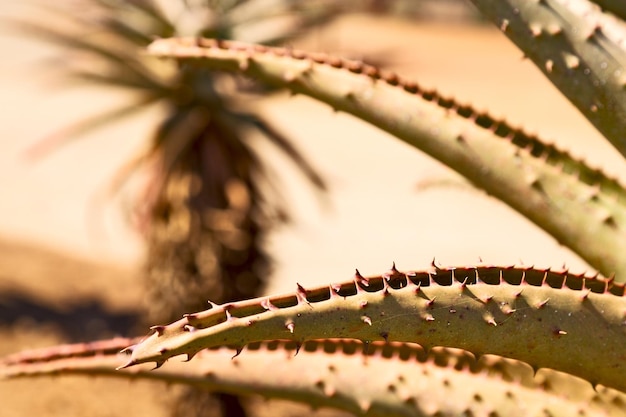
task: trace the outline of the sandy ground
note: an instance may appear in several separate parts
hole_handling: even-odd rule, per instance
[[[122,214],[131,197],[129,191],[102,203],[97,193],[125,159],[143,147],[156,111],[98,132],[35,161],[25,159],[25,151],[39,138],[75,120],[129,99],[125,96],[84,87],[65,90],[54,84],[55,65],[50,47],[3,34],[0,45],[8,58],[0,66],[1,115],[0,134],[0,355],[24,348],[134,331],[132,317],[142,299],[138,278],[142,257],[141,239],[128,227]],[[285,184],[285,196],[298,220],[293,227],[277,232],[269,241],[278,266],[269,291],[289,290],[298,282],[305,285],[348,279],[356,266],[364,273],[380,273],[395,261],[400,268],[415,269],[429,265],[434,256],[443,264],[472,264],[480,259],[493,264],[525,263],[545,266],[566,264],[578,271],[587,267],[581,260],[506,206],[465,185],[454,173],[389,136],[309,99],[281,94],[250,104],[282,127],[312,159],[331,184],[329,204],[323,205],[310,196],[284,163],[276,158],[275,166]],[[399,73],[492,112],[556,142],[616,176],[626,179],[626,168],[618,155],[599,136],[499,32],[491,28],[450,24],[419,24],[355,16],[339,21],[298,43],[299,47],[383,60]],[[1,416],[95,416],[148,415],[156,417],[168,414],[161,385],[64,378],[23,382],[0,382]],[[7,1],[0,3],[0,14],[9,15],[24,13],[23,9]],[[270,416],[274,402],[259,407]]]

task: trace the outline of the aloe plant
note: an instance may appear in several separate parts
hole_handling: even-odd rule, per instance
[[[148,53],[195,67],[246,75],[263,83],[307,95],[371,123],[450,166],[476,185],[520,212],[588,261],[599,273],[595,275],[573,274],[566,270],[542,270],[529,267],[460,266],[401,273],[395,267],[380,276],[364,277],[357,271],[352,280],[317,288],[296,287],[293,293],[211,305],[208,310],[190,313],[170,324],[153,326],[148,337],[126,342],[125,357],[114,356],[110,349],[82,346],[19,354],[4,361],[1,372],[6,378],[63,373],[107,374],[126,378],[134,369],[138,376],[247,393],[250,386],[263,395],[347,410],[358,415],[612,415],[626,415],[626,358],[626,264],[625,203],[626,189],[618,182],[538,138],[401,77],[363,63],[315,53],[214,39],[175,38],[158,40],[148,47]],[[622,135],[626,126],[626,25],[621,7],[610,2],[581,0],[502,1],[472,0],[479,10],[499,26],[622,154],[626,153]],[[224,345],[231,348],[232,366],[245,371],[235,383],[230,367],[221,363],[218,371],[202,372],[206,358],[223,351]],[[310,342],[338,338],[360,340],[366,354],[358,359],[368,365],[354,370],[355,355],[342,341]],[[417,357],[432,358],[445,351],[444,357],[422,361],[409,369],[398,343]],[[330,364],[311,346],[321,343],[334,353]],[[292,342],[274,342],[276,357],[258,345],[278,338]],[[153,361],[158,369],[147,372],[140,364]],[[170,358],[181,355],[191,363],[171,363]],[[257,373],[266,360],[272,372]],[[368,357],[369,350],[391,353]],[[420,383],[429,383],[426,397]],[[381,377],[382,368],[390,373],[388,379]]]
[[[456,349],[436,348],[426,351],[418,345],[410,344],[372,342],[365,353],[358,341],[329,339],[302,344],[296,356],[297,344],[283,341],[250,344],[243,355],[231,359],[235,351],[225,348],[201,351],[194,359],[194,364],[175,362],[155,371],[134,368],[121,371],[113,369],[124,357],[117,351],[134,340],[116,339],[106,342],[72,345],[27,352],[5,359],[0,376],[21,378],[55,374],[96,375],[125,379],[141,379],[190,384],[209,390],[219,389],[242,395],[261,394],[267,398],[283,398],[346,411],[356,414],[395,416],[418,415],[431,415],[437,411],[442,415],[486,415],[495,409],[509,416],[529,416],[540,415],[571,416],[583,410],[588,415],[623,415],[626,394],[605,387],[596,391],[584,381],[558,372],[543,369],[537,374],[525,363],[494,356],[482,356],[479,360],[468,352]],[[267,378],[277,372],[281,378]],[[357,385],[353,381],[368,382]]]
[[[279,192],[280,186],[256,148],[251,143],[251,132],[256,132],[294,162],[314,190],[323,192],[326,183],[287,137],[267,121],[242,109],[239,88],[226,94],[218,87],[224,84],[224,76],[201,68],[160,63],[140,51],[154,38],[181,34],[198,34],[250,40],[272,44],[287,40],[333,14],[335,9],[321,3],[313,5],[300,1],[274,1],[271,8],[259,1],[163,2],[156,0],[90,0],[82,14],[59,5],[49,8],[54,24],[21,22],[20,28],[63,47],[66,55],[80,59],[68,59],[67,76],[72,79],[127,90],[138,96],[130,104],[79,122],[44,140],[32,149],[31,155],[40,155],[89,130],[111,123],[159,103],[167,109],[163,119],[157,122],[147,151],[129,162],[113,182],[121,183],[137,172],[148,172],[148,184],[136,201],[135,220],[147,242],[146,281],[148,320],[173,320],[183,310],[203,308],[207,295],[222,302],[258,296],[272,268],[272,260],[264,246],[266,235],[277,226],[289,221],[290,215]]]

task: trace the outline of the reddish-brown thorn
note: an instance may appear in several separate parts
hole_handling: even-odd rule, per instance
[[[358,61],[348,61],[345,66],[348,71],[355,73],[361,73],[363,69],[363,63]]]
[[[116,370],[119,370],[127,368],[136,364],[136,362],[132,359],[131,359],[126,363],[116,368]]]
[[[230,311],[233,307],[233,305],[231,304],[227,304],[223,306],[223,310],[224,310],[226,316],[226,320],[229,321],[233,320],[237,317],[233,317]]]
[[[428,300],[426,304],[427,308],[431,308],[432,309],[434,305],[436,298],[436,297],[431,298],[433,299]]]
[[[362,399],[358,401],[358,403],[359,407],[363,414],[368,414],[369,410],[370,410],[372,405],[371,400],[366,399]]]
[[[500,310],[501,308],[502,313],[506,315],[510,315],[516,312],[516,310],[517,309],[511,308],[509,304],[502,304]]]
[[[378,68],[375,67],[370,65],[366,65],[363,69],[363,74],[375,80],[379,79],[380,78],[380,74]]]
[[[327,62],[331,67],[338,68],[342,68],[343,66],[343,62],[340,58],[332,56],[330,56],[329,58],[328,56]]]
[[[536,306],[537,309],[540,309],[545,307],[549,301],[550,299],[548,298],[543,301],[539,302]]]
[[[591,40],[594,36],[596,36],[602,33],[602,30],[599,24],[595,24],[591,31],[585,36],[585,40],[587,41]]]
[[[137,345],[132,345],[125,348],[120,351],[121,354],[131,354],[136,346]]]
[[[403,87],[405,91],[406,91],[413,94],[418,93],[419,89],[418,85],[414,82],[410,81],[407,81],[403,83]]]
[[[388,342],[389,334],[388,332],[384,331],[382,332],[380,332],[379,335],[383,338],[385,342]]]
[[[385,73],[383,76],[384,81],[390,85],[394,86],[398,85],[401,81],[397,74],[390,72],[389,73]]]
[[[150,329],[151,330],[155,331],[158,336],[162,336],[166,328],[166,326],[160,325],[154,325],[156,326],[151,326]]]
[[[488,296],[480,298],[480,301],[484,304],[486,304],[492,301],[493,297],[494,296]]]
[[[296,283],[297,287],[296,296],[298,300],[299,303],[302,302],[308,303],[307,296],[307,292],[305,288],[298,283]]]
[[[261,301],[260,305],[266,310],[272,311],[280,309],[274,305],[271,301],[269,297]]]
[[[581,291],[581,293],[580,297],[581,301],[584,301],[589,298],[588,297],[591,292],[590,288],[585,290]]]
[[[243,350],[243,347],[238,347],[236,348],[236,352],[231,358],[231,360],[235,359],[236,357],[240,355]]]
[[[308,54],[308,58],[312,61],[319,64],[323,64],[326,63],[327,57],[325,54],[317,53],[310,53],[312,54]]]
[[[439,269],[441,268],[436,265],[436,260],[434,257],[433,260],[431,262],[431,266],[437,271],[441,270]],[[436,275],[436,272],[435,273]]]
[[[469,278],[470,277],[466,277],[460,284],[460,288],[461,292],[465,291],[467,287],[467,282]]]
[[[325,385],[323,389],[324,395],[325,395],[330,398],[330,397],[334,397],[337,393],[336,388],[333,387],[329,385]]]
[[[355,269],[355,281],[359,284],[364,286],[367,287],[369,286],[369,280],[361,275],[361,274],[358,269]]]
[[[481,280],[480,274],[478,270],[479,269],[475,269],[475,284],[479,284],[484,281]]]
[[[165,360],[162,361],[155,361],[155,367],[151,369],[154,370],[155,370],[161,367],[162,367],[165,362]]]
[[[530,31],[533,37],[535,37],[535,38],[540,36],[542,32],[542,27],[536,24],[531,24],[530,27]]]
[[[611,273],[609,277],[604,280],[605,282],[605,289],[604,291],[605,293],[609,291],[609,287],[612,287],[615,277],[615,273]]]
[[[364,301],[361,301],[359,305],[360,309],[364,309],[368,306],[368,302],[366,300],[362,300]]]
[[[372,324],[371,318],[367,316],[362,316],[361,319],[363,322],[371,326]]]

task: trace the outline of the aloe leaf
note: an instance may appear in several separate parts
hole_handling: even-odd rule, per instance
[[[354,115],[394,135],[398,138],[432,156],[469,179],[473,184],[506,203],[552,235],[562,244],[570,248],[605,275],[616,274],[618,280],[626,280],[626,258],[620,254],[626,253],[626,213],[623,203],[626,191],[619,184],[565,153],[468,106],[463,106],[432,91],[424,91],[414,83],[362,63],[319,54],[307,54],[300,51],[231,42],[182,38],[160,40],[153,43],[148,50],[154,55],[179,59],[194,65],[204,65],[212,69],[243,73],[266,83],[311,96],[337,109]]]
[[[261,395],[267,398],[280,398],[309,404],[315,407],[328,407],[347,411],[357,415],[379,416],[486,415],[490,413],[509,416],[571,416],[583,411],[589,416],[624,416],[626,412],[620,405],[626,403],[626,395],[606,388],[596,391],[586,382],[568,375],[544,370],[535,375],[527,364],[492,356],[484,356],[478,359],[468,352],[454,349],[434,349],[427,353],[419,345],[371,343],[364,354],[361,343],[345,340],[312,341],[301,346],[296,356],[296,343],[277,341],[252,345],[234,359],[232,349],[223,348],[201,351],[190,363],[174,362],[155,371],[139,368],[117,371],[113,368],[124,359],[116,352],[129,340],[115,339],[110,341],[60,346],[19,354],[0,362],[0,378],[28,378],[55,375],[80,375],[153,380],[192,385],[205,389],[244,395]]]
[[[626,138],[623,133],[626,128],[626,23],[604,13],[592,3],[586,0],[546,0],[538,1],[516,0],[472,0],[473,4],[525,53],[544,74],[613,145],[622,155],[626,156]]]
[[[428,349],[436,345],[464,349],[476,355],[493,354],[524,361],[535,369],[550,368],[580,377],[592,383],[626,391],[624,351],[626,339],[624,286],[605,280],[555,271],[519,268],[477,267],[467,268],[436,269],[403,274],[394,269],[383,276],[364,278],[357,273],[353,281],[307,290],[299,286],[295,293],[260,298],[213,307],[203,312],[185,315],[181,320],[165,326],[153,326],[153,333],[141,342],[128,348],[132,356],[124,368],[146,362],[155,362],[159,368],[169,358],[180,355],[192,357],[203,348],[226,345],[242,348],[249,343],[266,340],[287,339],[302,343],[307,340],[326,338],[348,338],[369,341],[392,341],[417,343]]]

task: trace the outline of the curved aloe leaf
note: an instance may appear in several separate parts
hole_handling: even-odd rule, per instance
[[[183,38],[156,41],[148,48],[151,54],[184,60],[191,65],[206,65],[213,69],[240,72],[270,84],[287,88],[294,92],[308,95],[367,121],[432,156],[468,178],[473,183],[506,203],[527,217],[574,251],[605,275],[615,273],[619,279],[626,279],[626,232],[626,212],[623,204],[625,192],[621,186],[566,154],[487,115],[478,113],[471,108],[441,97],[435,92],[421,90],[416,84],[359,62],[348,61],[319,54],[307,54],[299,51],[230,42]]]
[[[298,286],[296,293],[273,297],[260,298],[213,307],[203,312],[185,315],[182,319],[167,326],[153,326],[153,333],[144,340],[129,348],[132,357],[124,367],[155,361],[158,367],[173,356],[186,355],[190,358],[203,348],[230,345],[241,348],[251,342],[276,339],[289,339],[301,343],[307,340],[325,338],[349,338],[370,341],[380,340],[418,343],[424,347],[443,346],[465,349],[477,355],[494,354],[524,361],[536,368],[550,368],[581,377],[591,382],[626,391],[624,348],[626,344],[626,299],[623,286],[611,281],[559,272],[526,268],[475,267],[467,268],[439,269],[403,274],[394,269],[388,274],[372,278],[363,278],[357,273],[354,281],[308,290]]]
[[[544,74],[614,146],[622,155],[626,156],[626,138],[623,133],[626,127],[626,23],[604,13],[589,0],[546,0],[538,1],[516,0],[471,0],[481,13],[494,22],[535,64]],[[616,11],[624,11],[624,6],[617,6],[618,2],[612,2]]]
[[[260,394],[268,398],[279,398],[348,411],[356,415],[379,416],[486,415],[490,413],[509,416],[572,416],[582,411],[589,416],[625,416],[626,395],[609,389],[601,389],[597,392],[586,382],[565,374],[543,371],[535,376],[529,365],[493,356],[483,356],[478,360],[470,353],[454,349],[433,349],[427,354],[419,345],[371,343],[365,355],[358,342],[342,340],[313,341],[305,344],[295,356],[295,343],[277,341],[254,345],[232,360],[233,351],[225,348],[201,351],[191,364],[176,362],[153,372],[138,368],[117,372],[113,369],[122,359],[116,351],[131,340],[118,339],[82,345],[69,345],[22,353],[0,362],[0,377],[19,378],[54,375],[101,375],[122,378],[161,380],[170,383],[192,384],[204,389],[247,395]]]

